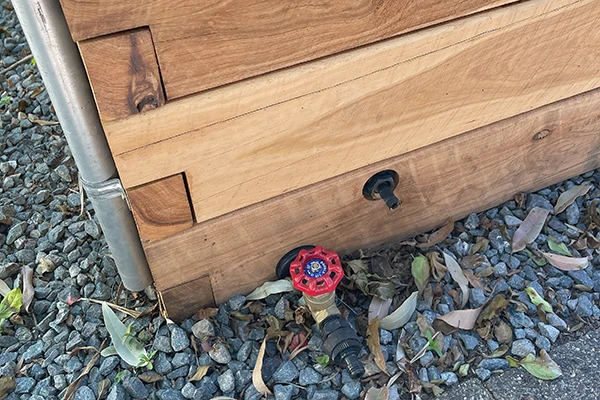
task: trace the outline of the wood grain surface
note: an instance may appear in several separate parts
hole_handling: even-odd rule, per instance
[[[177,321],[181,321],[192,315],[202,307],[201,305],[211,305],[215,303],[210,278],[206,276],[185,283],[176,287],[161,292],[170,319]]]
[[[193,218],[184,181],[183,175],[180,174],[158,180],[145,185],[127,190],[129,201],[142,242],[161,239],[192,227],[193,223]]]
[[[265,73],[390,37],[398,34],[514,1],[510,0],[362,0],[347,1],[333,0],[301,0],[289,1],[267,0],[212,0],[199,2],[192,0],[60,0],[73,37],[77,41],[148,25],[153,35],[168,98],[173,99],[203,90]]]
[[[101,38],[80,42],[79,46],[102,121],[108,121],[147,111],[158,107],[164,104],[165,99],[158,64],[155,53],[151,34],[148,28],[116,34]]]
[[[508,200],[521,191],[533,191],[584,172],[600,167],[600,90],[595,90],[473,131],[432,145],[343,175],[247,208],[202,224],[197,224],[191,229],[160,241],[147,244],[145,249],[158,289],[166,290],[209,274],[217,304],[236,294],[247,293],[265,281],[274,278],[276,261],[290,249],[302,244],[319,244],[341,253],[409,237],[441,225],[449,218],[456,220],[474,212],[484,210]],[[371,175],[386,168],[399,172],[400,182],[395,192],[404,203],[392,213],[379,201],[367,201],[362,196],[362,186]],[[207,305],[199,301],[187,311]]]
[[[170,103],[152,112],[104,125],[124,186],[130,187],[184,171],[188,179],[196,220],[201,222],[394,156],[399,155],[600,86],[600,27],[600,0],[531,0],[425,30],[328,59]]]

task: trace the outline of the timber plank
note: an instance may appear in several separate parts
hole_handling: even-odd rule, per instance
[[[193,218],[188,198],[183,175],[180,174],[158,180],[145,185],[127,190],[129,202],[142,242],[158,240],[192,227],[193,223]]]
[[[153,112],[106,124],[105,128],[124,186],[129,187],[185,171],[196,218],[200,222],[400,154],[405,153],[541,106],[599,87],[600,31],[600,0],[531,0],[425,30],[328,59],[167,104]]]
[[[161,292],[168,314],[170,319],[180,321],[192,315],[199,309],[198,304],[211,305],[215,303],[211,284],[209,276],[205,276]]]
[[[203,90],[272,71],[367,44],[419,28],[509,3],[515,0],[355,0],[351,2],[335,0],[310,0],[288,1],[266,0],[238,0],[234,1],[212,0],[200,2],[192,0],[60,0],[74,40],[78,41],[149,25],[153,35],[168,98],[173,99]]]
[[[164,104],[165,100],[158,64],[154,51],[153,41],[149,28],[144,28],[77,43],[84,60],[88,76],[95,98],[98,110],[102,121],[108,121],[125,117],[159,107]]]
[[[408,237],[439,226],[449,218],[458,219],[508,200],[521,191],[533,191],[600,166],[600,90],[595,90],[473,131],[305,188],[193,227],[189,230],[144,246],[158,288],[165,290],[210,273],[212,287],[217,304],[233,295],[249,292],[266,280],[274,279],[276,261],[288,250],[302,244],[319,244],[341,253]],[[399,173],[400,181],[396,193],[404,203],[392,213],[379,201],[366,201],[361,194],[363,184],[372,174],[383,169],[393,169]],[[206,304],[198,300],[188,313]],[[543,131],[548,135],[535,135]]]

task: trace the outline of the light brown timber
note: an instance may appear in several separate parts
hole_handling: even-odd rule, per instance
[[[280,257],[290,249],[303,244],[319,244],[341,253],[402,239],[442,225],[449,219],[457,220],[472,212],[484,210],[510,199],[519,192],[536,190],[600,166],[600,89],[531,111],[343,175],[200,224],[186,231],[156,242],[146,243],[145,250],[158,288],[167,293],[177,286],[209,274],[216,303],[223,302],[233,295],[249,292],[265,281],[274,278],[275,266]],[[366,201],[361,194],[363,183],[374,173],[386,168],[399,172],[400,182],[395,192],[403,202],[399,209],[391,213],[381,201]],[[193,304],[186,304],[188,315],[206,304],[199,300]]]
[[[161,239],[192,227],[193,223],[193,218],[182,173],[165,178],[134,188],[127,190],[129,201],[138,229],[140,237],[143,242]]]
[[[194,0],[61,0],[73,38],[77,41],[148,25],[153,35],[168,98],[173,99],[203,90],[265,73],[384,39],[402,33],[512,2],[513,0],[357,0],[350,1],[330,0],[239,0],[235,1],[207,0],[199,2]]]
[[[102,121],[108,121],[125,117],[159,107],[164,104],[165,100],[158,64],[155,54],[151,33],[147,27],[78,43]]]
[[[206,276],[185,283],[179,286],[170,289],[161,293],[170,319],[180,321],[192,315],[199,309],[198,305],[203,304],[207,305],[214,304],[213,291],[211,285],[210,278]]]
[[[532,0],[480,14],[353,51],[167,104],[151,112],[104,125],[124,186],[132,187],[185,170],[196,219],[201,222],[394,156],[399,155],[600,86],[600,0]]]

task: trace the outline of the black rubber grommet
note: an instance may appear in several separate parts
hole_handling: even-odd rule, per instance
[[[289,270],[291,262],[293,262],[298,255],[301,250],[310,250],[316,247],[313,245],[305,245],[293,249],[288,252],[281,258],[277,264],[276,269],[276,275],[278,279],[284,279],[291,276]]]

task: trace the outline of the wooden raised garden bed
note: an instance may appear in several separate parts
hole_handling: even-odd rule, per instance
[[[182,319],[201,307],[249,291],[274,276],[276,263],[286,251],[301,244],[317,243],[341,253],[404,238],[507,200],[520,191],[534,190],[600,166],[600,0],[458,0],[258,1],[60,0],[74,40],[78,42],[108,141],[131,205],[157,288],[161,291],[171,316]],[[370,176],[381,170],[395,170],[400,178],[395,192],[403,204],[392,213],[382,202],[365,200],[361,189]]]

